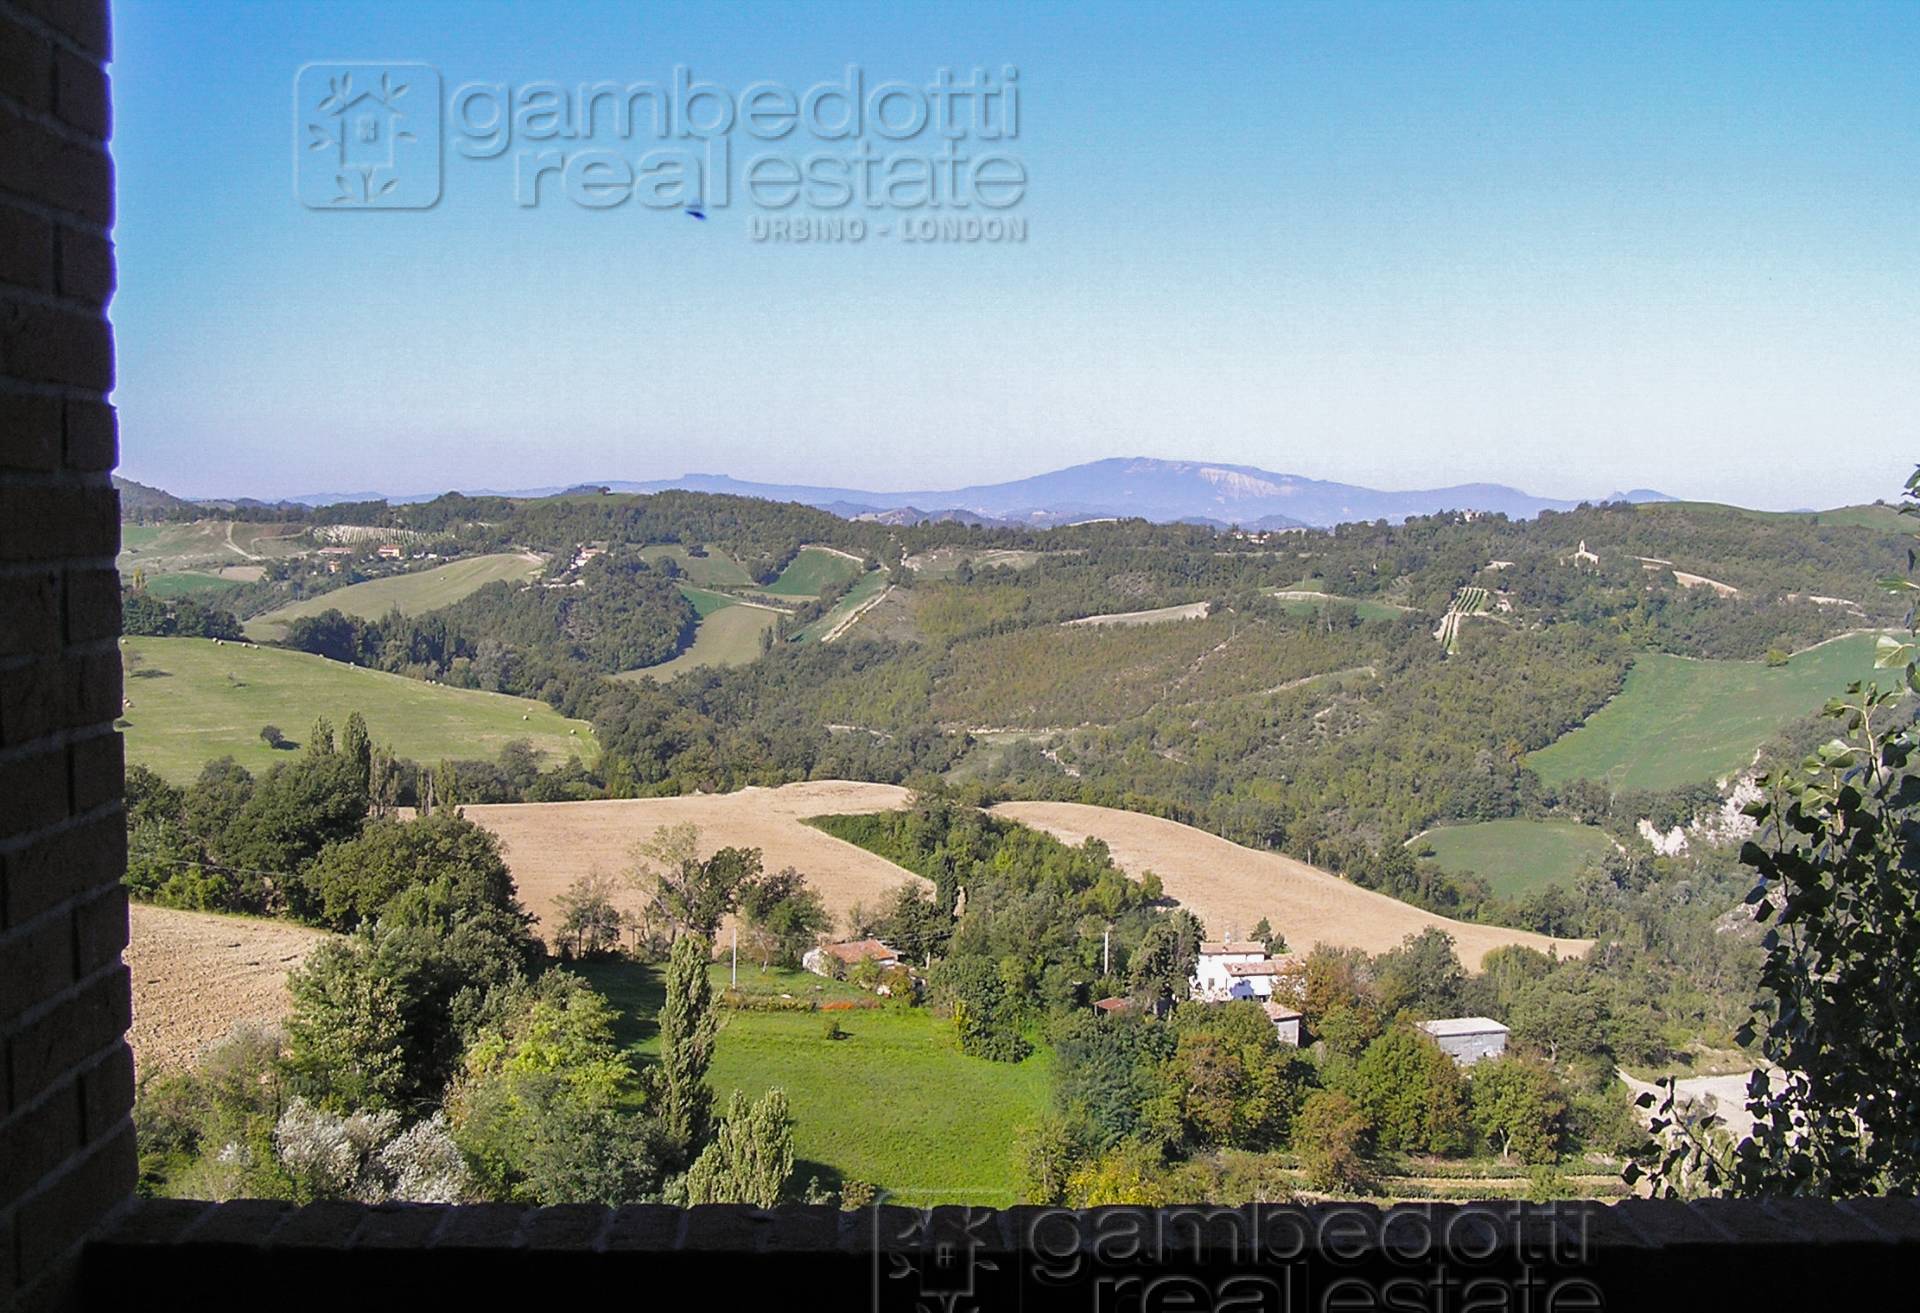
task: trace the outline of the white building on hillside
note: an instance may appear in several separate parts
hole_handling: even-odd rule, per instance
[[[1201,945],[1190,987],[1190,997],[1199,1001],[1220,1002],[1242,999],[1268,1000],[1273,995],[1276,981],[1292,969],[1291,957],[1270,958],[1263,944],[1252,941],[1208,941]]]
[[[1301,1042],[1302,1013],[1283,1004],[1268,1000],[1261,1005],[1273,1027],[1279,1042],[1297,1048]]]
[[[1504,1054],[1509,1033],[1508,1026],[1486,1017],[1469,1017],[1422,1022],[1421,1026],[1460,1067],[1468,1067],[1484,1059],[1496,1058]]]

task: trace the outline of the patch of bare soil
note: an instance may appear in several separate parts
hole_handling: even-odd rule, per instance
[[[326,936],[326,932],[287,923],[133,904],[129,942],[124,954],[132,979],[133,1021],[129,1036],[138,1073],[190,1066],[203,1049],[225,1037],[237,1023],[279,1024],[291,1006],[285,978]]]

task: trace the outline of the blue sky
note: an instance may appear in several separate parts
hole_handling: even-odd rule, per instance
[[[1777,508],[1890,497],[1914,461],[1920,373],[1920,5],[827,5],[115,3],[115,86],[120,290],[115,302],[125,474],[189,495],[535,486],[699,472],[889,489],[987,482],[1114,454],[1204,458],[1389,488],[1491,479],[1562,497],[1640,486]],[[870,79],[926,84],[939,68],[1019,69],[1022,244],[755,243],[745,203],[696,222],[675,211],[514,204],[512,160],[446,159],[441,203],[419,211],[322,213],[294,199],[295,72],[313,61],[424,62],[461,83],[668,82],[676,65],[736,91],[763,80],[803,89],[859,64]]]

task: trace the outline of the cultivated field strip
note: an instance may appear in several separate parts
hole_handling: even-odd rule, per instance
[[[544,925],[555,918],[556,901],[574,881],[595,871],[616,877],[633,868],[632,849],[663,826],[691,823],[700,828],[703,853],[727,846],[760,848],[768,872],[790,865],[802,872],[837,920],[856,902],[874,906],[904,882],[920,882],[920,877],[888,861],[802,823],[805,817],[890,810],[904,806],[909,792],[895,786],[839,781],[813,781],[773,788],[750,788],[729,794],[647,799],[466,806],[465,816],[498,835],[524,905]],[[638,911],[643,901],[638,886],[622,882],[615,901],[626,911]]]
[[[1073,845],[1095,836],[1107,843],[1115,860],[1131,875],[1158,874],[1167,893],[1196,915],[1213,935],[1246,934],[1264,916],[1295,951],[1305,952],[1317,944],[1358,947],[1376,954],[1396,946],[1407,936],[1436,925],[1454,937],[1459,958],[1468,969],[1477,971],[1486,952],[1506,944],[1522,944],[1544,952],[1553,947],[1563,957],[1583,954],[1593,945],[1591,940],[1562,939],[1438,917],[1288,857],[1246,848],[1190,826],[1133,812],[1075,803],[1011,802],[992,808],[994,814],[1032,826]]]
[[[225,1037],[237,1024],[276,1025],[292,1006],[285,978],[328,933],[287,922],[169,909],[136,902],[130,906],[130,931],[125,956],[132,982],[133,1020],[129,1036],[138,1073],[190,1067],[203,1049]]]

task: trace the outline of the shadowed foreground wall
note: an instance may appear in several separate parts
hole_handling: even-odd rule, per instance
[[[56,1305],[69,1298],[80,1243],[129,1195],[135,1172],[131,1057],[123,1035],[129,1021],[129,981],[119,958],[126,939],[121,743],[113,727],[120,699],[117,505],[108,475],[116,461],[115,419],[105,399],[113,381],[113,349],[104,310],[114,287],[111,166],[108,157],[107,8],[100,0],[0,0],[0,1308]]]

